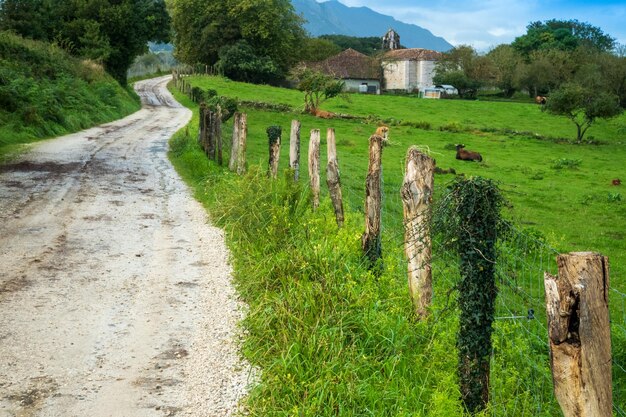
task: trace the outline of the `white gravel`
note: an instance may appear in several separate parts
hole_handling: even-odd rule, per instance
[[[142,110],[118,122],[37,144],[19,161],[0,168],[0,417],[17,416],[74,417],[231,416],[250,383],[250,366],[239,358],[237,337],[243,309],[231,285],[231,272],[222,231],[209,225],[204,209],[195,201],[166,158],[167,139],[190,120],[191,112],[177,104],[165,88],[168,76],[139,83],[136,88],[145,103]]]

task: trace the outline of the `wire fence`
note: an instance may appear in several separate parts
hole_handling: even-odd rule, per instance
[[[561,410],[553,393],[545,300],[544,271],[556,276],[558,272],[556,258],[561,252],[549,245],[541,234],[531,229],[524,229],[510,222],[505,222],[499,239],[496,266],[498,289],[493,337],[493,353],[491,359],[490,398],[489,411],[493,416],[530,417],[561,415]],[[616,288],[611,288],[609,301],[611,321],[613,363],[613,407],[615,416],[626,416],[626,294]],[[399,252],[396,258],[398,271],[405,267],[405,258],[399,249],[404,243],[402,219],[402,203],[399,193],[401,183],[387,180],[384,184],[383,211],[383,243],[386,249]],[[439,281],[439,296],[443,296],[457,285],[459,275],[457,266],[458,256],[435,238],[433,242],[433,281]],[[348,190],[347,195],[353,201],[362,201],[362,196],[354,190]]]

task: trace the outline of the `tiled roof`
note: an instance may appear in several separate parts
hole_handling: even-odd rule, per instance
[[[351,48],[320,62],[308,63],[307,66],[342,79],[373,79],[378,80],[381,76],[381,67],[378,61]]]
[[[383,60],[402,60],[425,61],[436,61],[441,59],[442,54],[436,51],[420,48],[411,48],[407,49],[398,49],[390,51],[384,54]]]

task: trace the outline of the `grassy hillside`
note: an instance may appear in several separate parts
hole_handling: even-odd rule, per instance
[[[178,170],[193,186],[197,197],[206,204],[215,222],[228,232],[238,289],[250,308],[245,324],[246,336],[242,349],[248,359],[262,370],[261,381],[246,401],[251,416],[463,416],[457,383],[455,338],[458,325],[456,259],[437,246],[433,254],[434,296],[431,319],[422,323],[414,322],[406,285],[406,264],[403,257],[402,208],[399,192],[407,146],[418,145],[435,157],[439,166],[467,175],[478,175],[498,180],[510,204],[503,213],[522,233],[504,245],[498,273],[499,290],[491,368],[491,397],[485,416],[552,416],[561,413],[552,395],[543,298],[543,270],[555,270],[553,246],[558,251],[595,250],[610,256],[612,287],[624,291],[626,208],[622,188],[610,184],[613,178],[624,178],[626,155],[623,130],[626,117],[599,123],[588,132],[603,144],[572,145],[558,138],[572,137],[575,131],[568,121],[546,115],[533,104],[421,100],[410,97],[351,96],[351,101],[331,100],[323,108],[361,118],[323,120],[300,114],[302,94],[296,91],[234,83],[218,77],[190,78],[192,84],[247,101],[286,104],[295,111],[266,111],[249,106],[241,109],[248,114],[248,160],[251,172],[242,179],[209,162],[197,146],[197,113],[188,129],[173,138],[171,157]],[[383,251],[385,268],[379,277],[369,272],[363,264],[359,247],[363,224],[364,186],[368,160],[367,139],[381,120],[390,125],[390,145],[384,149]],[[323,143],[327,126],[336,128],[342,185],[347,207],[347,225],[337,231],[328,197],[318,212],[312,214],[307,189],[306,159],[309,129],[321,128]],[[284,127],[280,167],[288,167],[288,129],[294,117],[302,121],[301,180],[299,185],[285,179],[270,182],[265,175],[268,157],[266,128],[272,124]],[[626,408],[626,333],[624,329],[625,298],[612,291],[614,388],[617,410]],[[462,143],[484,155],[482,164],[455,160],[454,143]],[[440,174],[435,179],[438,199],[453,176]],[[529,307],[535,310],[535,320],[508,318],[526,316]],[[198,108],[178,92],[177,98],[194,110]],[[232,121],[224,127],[224,137],[231,137]]]
[[[140,103],[132,90],[122,88],[118,83],[105,73],[101,66],[93,62],[77,60],[55,46],[25,39],[7,32],[0,32],[0,156],[16,148],[16,145],[80,130],[92,126],[120,118],[138,109]]]

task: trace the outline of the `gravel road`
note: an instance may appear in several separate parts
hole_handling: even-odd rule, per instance
[[[176,174],[166,157],[168,138],[191,119],[191,112],[177,104],[165,87],[169,76],[137,83],[136,89],[144,104],[142,110],[122,120],[38,144],[18,161],[0,167],[0,417],[13,416],[78,417],[231,416],[250,382],[250,368],[237,355],[238,324],[244,307],[235,298],[222,231],[209,225],[205,213]]]

